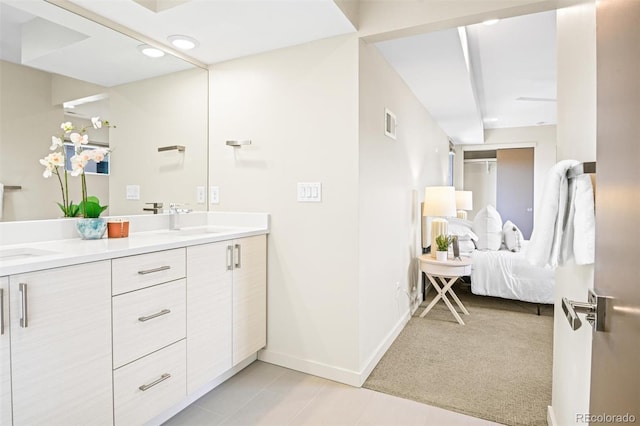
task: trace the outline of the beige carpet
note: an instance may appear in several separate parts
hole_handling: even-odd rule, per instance
[[[547,406],[551,404],[553,306],[542,305],[542,316],[536,316],[536,305],[501,299],[477,296],[470,293],[468,285],[456,285],[454,289],[471,315],[461,315],[466,325],[459,325],[441,300],[424,318],[418,318],[427,303],[422,304],[371,374],[363,386],[370,389],[406,398],[507,425],[546,425]],[[431,300],[434,294],[428,294],[427,301]]]

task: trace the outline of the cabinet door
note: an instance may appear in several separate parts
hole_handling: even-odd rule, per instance
[[[8,310],[9,304],[9,294],[8,277],[0,277],[0,425],[12,425],[11,414],[11,387],[10,364],[10,339],[9,314]]]
[[[231,339],[232,319],[231,266],[232,242],[223,242],[187,247],[187,393],[191,393],[232,367]]]
[[[250,355],[263,348],[266,344],[266,235],[261,235],[235,240],[234,244],[233,298],[233,364],[235,365]]]
[[[9,278],[10,292],[11,344],[13,401],[13,417],[15,425],[50,425],[113,424],[111,345],[111,292],[110,261],[103,261],[12,276]]]

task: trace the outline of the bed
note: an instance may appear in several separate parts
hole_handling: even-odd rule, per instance
[[[468,255],[472,258],[471,288],[472,293],[478,295],[498,297],[542,304],[554,304],[554,274],[553,270],[532,265],[526,258],[526,251],[529,241],[523,241],[522,249],[516,253],[506,249],[496,250],[475,250]]]
[[[554,304],[554,270],[530,264],[526,256],[529,241],[525,240],[517,226],[508,220],[503,223],[499,215],[492,206],[488,206],[476,214],[473,222],[460,219],[449,219],[449,233],[458,237],[461,255],[472,258],[471,291],[477,295],[497,297],[541,304]]]

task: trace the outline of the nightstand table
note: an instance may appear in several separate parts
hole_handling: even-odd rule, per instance
[[[469,313],[451,287],[459,277],[471,275],[471,259],[438,261],[430,256],[430,253],[419,257],[421,271],[424,272],[431,283],[438,293],[420,315],[422,319],[433,307],[441,298],[443,300],[460,325],[464,325],[464,322],[448,298],[447,294],[452,298],[465,315],[469,315]]]

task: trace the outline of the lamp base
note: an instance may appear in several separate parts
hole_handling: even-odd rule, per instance
[[[462,219],[467,219],[467,211],[463,210],[458,210],[457,213],[457,218]]]
[[[448,223],[446,219],[440,218],[433,218],[431,225],[431,257],[435,259],[436,255],[437,248],[436,239],[439,235],[448,235]]]

